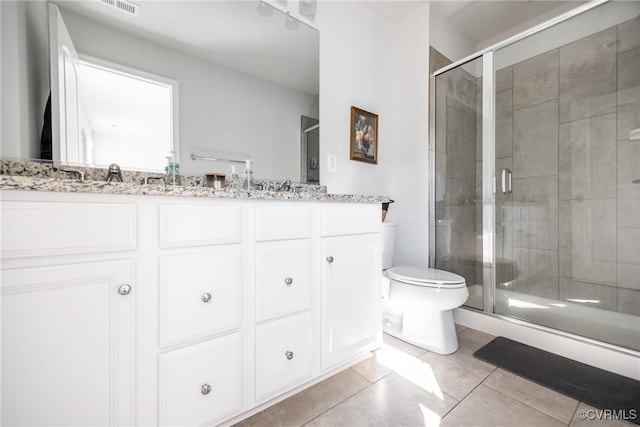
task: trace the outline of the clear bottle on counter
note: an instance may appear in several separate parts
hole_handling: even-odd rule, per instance
[[[253,174],[252,165],[253,161],[251,159],[247,159],[245,162],[244,178],[243,183],[243,189],[251,190],[254,186]]]

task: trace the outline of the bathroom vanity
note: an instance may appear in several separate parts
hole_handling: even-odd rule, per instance
[[[305,200],[274,200],[281,195],[264,192],[244,192],[241,197],[222,197],[218,194],[179,195],[104,194],[136,191],[130,184],[105,184],[103,191],[82,192],[90,185],[67,182],[73,192],[21,191],[2,176],[2,285],[2,425],[215,425],[236,422],[360,360],[381,344],[380,283],[381,257],[379,201],[374,198],[310,196]],[[153,186],[137,186],[151,192]]]

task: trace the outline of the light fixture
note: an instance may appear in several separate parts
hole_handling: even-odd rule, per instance
[[[299,21],[291,16],[289,12],[287,12],[287,16],[284,24],[287,29],[294,31],[298,30],[299,26]]]
[[[257,9],[258,13],[262,16],[269,17],[273,15],[273,8],[262,0],[259,0],[258,6]]]
[[[317,8],[317,0],[300,0],[299,3],[299,11],[302,15],[309,16],[314,16],[316,12]]]

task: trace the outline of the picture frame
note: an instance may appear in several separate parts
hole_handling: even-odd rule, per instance
[[[378,147],[379,143],[378,134],[378,115],[353,106],[351,108],[350,137],[350,159],[373,164],[378,164]]]

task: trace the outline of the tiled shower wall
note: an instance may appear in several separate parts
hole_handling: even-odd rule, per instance
[[[640,187],[631,183],[635,175],[640,175],[640,142],[628,140],[629,131],[640,126],[640,19],[635,19],[501,70],[497,73],[497,173],[505,166],[513,171],[512,203],[505,202],[503,212],[503,248],[512,245],[515,264],[513,287],[514,291],[555,299],[568,300],[610,310],[640,315]]]

